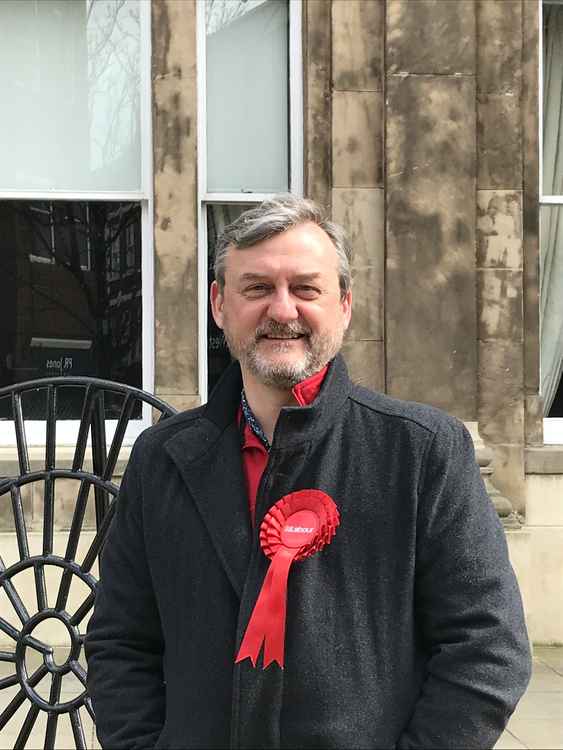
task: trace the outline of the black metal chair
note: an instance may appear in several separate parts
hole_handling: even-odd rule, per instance
[[[128,424],[141,410],[143,402],[149,404],[162,420],[177,411],[154,396],[132,387],[93,378],[58,377],[26,382],[0,390],[0,420],[14,424],[19,466],[19,475],[0,478],[0,518],[9,518],[17,544],[18,559],[6,565],[0,548],[0,590],[5,592],[4,604],[13,608],[12,622],[0,616],[0,639],[14,643],[14,650],[0,651],[4,669],[0,676],[0,748],[8,747],[1,739],[18,733],[12,742],[14,748],[25,748],[41,712],[47,715],[43,743],[45,749],[54,748],[61,716],[68,714],[76,748],[87,748],[81,708],[95,721],[92,705],[87,693],[85,667],[80,662],[84,637],[84,619],[93,606],[97,581],[92,571],[105,539],[113,514],[118,487],[113,479]],[[65,553],[55,554],[57,480],[76,482],[76,499],[69,522]],[[57,458],[57,431],[62,410],[68,416],[79,416],[79,430],[70,467]],[[45,452],[39,469],[31,465],[24,423],[29,417],[42,418],[46,424]],[[61,660],[35,629],[45,622],[67,630],[68,656]],[[25,494],[31,487],[43,497],[41,524],[33,516],[37,550],[31,549],[28,530],[30,510]],[[94,505],[92,539],[85,553],[78,552],[86,511],[92,503],[92,488]],[[33,602],[19,593],[18,579],[33,576]],[[83,591],[81,603],[76,607],[68,603],[72,585]],[[112,441],[106,439],[106,421],[109,415],[117,421]],[[60,582],[53,595],[47,583],[60,576]],[[15,696],[2,701],[3,691],[16,689]],[[3,677],[6,663],[13,666],[13,673]],[[76,694],[69,695],[66,686],[68,679]],[[39,667],[29,667],[34,658]],[[31,705],[25,714],[26,701]],[[92,459],[86,460],[88,449]]]

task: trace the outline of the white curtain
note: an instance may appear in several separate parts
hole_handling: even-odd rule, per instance
[[[563,206],[552,206],[544,205],[541,209],[541,366],[541,390],[544,400],[544,414],[548,415],[561,378],[563,367]],[[544,68],[543,107],[543,195],[563,195],[563,5],[545,3],[544,8]]]

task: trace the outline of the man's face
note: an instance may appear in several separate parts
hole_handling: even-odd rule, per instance
[[[321,369],[339,350],[351,316],[351,292],[341,299],[338,275],[338,260],[335,248],[327,234],[312,222],[296,226],[274,237],[244,249],[230,248],[226,257],[225,282],[223,290],[214,282],[211,289],[212,310],[217,325],[223,329],[231,354],[239,360],[245,380],[249,376],[264,384],[287,389]]]

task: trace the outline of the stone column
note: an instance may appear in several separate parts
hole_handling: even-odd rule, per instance
[[[387,221],[386,306],[387,391],[394,396],[429,402],[465,420],[475,420],[477,396],[475,218],[475,171],[476,147],[475,92],[476,21],[474,0],[447,2],[439,0],[388,0],[386,46],[386,163]]]
[[[524,453],[523,309],[522,192],[521,84],[522,24],[522,0],[477,0],[477,25],[479,42],[477,50],[478,182],[477,198],[478,214],[477,242],[479,341],[479,385],[478,418],[480,435],[494,451],[494,483],[520,512],[524,510]]]
[[[383,310],[384,270],[383,109],[384,3],[380,0],[332,0],[332,213],[334,220],[344,225],[348,231],[352,244],[353,310],[352,322],[343,350],[352,378],[357,382],[377,390],[384,390],[384,349]]]
[[[188,408],[198,404],[197,315],[197,236],[196,127],[197,98],[196,89],[196,29],[194,0],[159,0],[152,3],[152,81],[153,103],[154,183],[155,300],[155,389],[158,396],[179,409]]]

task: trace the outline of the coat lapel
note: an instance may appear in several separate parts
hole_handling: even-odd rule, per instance
[[[247,493],[242,470],[240,438],[236,422],[231,423],[221,430],[208,419],[204,418],[195,422],[168,441],[165,448],[174,461],[196,504],[210,535],[213,544],[237,595],[241,597],[251,553],[251,533]]]

